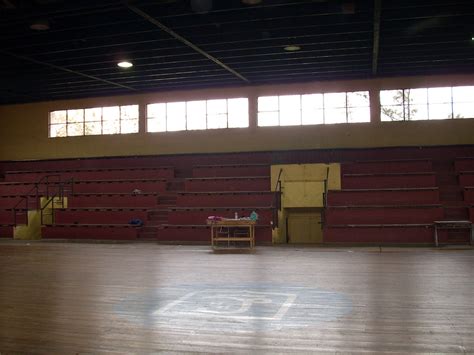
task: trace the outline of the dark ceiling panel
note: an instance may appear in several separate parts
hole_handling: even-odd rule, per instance
[[[13,7],[0,6],[0,104],[171,90],[248,85],[237,76],[246,77],[250,85],[303,82],[314,80],[346,79],[425,74],[473,73],[474,66],[474,2],[470,0],[381,0],[380,29],[378,37],[378,51],[374,50],[374,0],[264,0],[256,6],[245,5],[241,0],[135,0],[128,3],[170,30],[166,31],[130,9],[123,0],[90,1],[82,0],[8,0]],[[124,71],[115,64],[121,59],[130,59],[134,64],[133,68]],[[38,20],[48,24],[49,30],[37,31],[29,27]],[[290,52],[283,50],[288,44],[301,47],[300,51]]]

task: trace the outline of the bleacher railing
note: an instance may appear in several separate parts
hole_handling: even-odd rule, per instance
[[[325,221],[325,215],[327,204],[328,189],[329,169],[330,171],[329,165],[326,169],[326,177],[324,181],[324,186],[323,203],[323,207],[321,215],[321,226],[324,227]]]
[[[73,178],[62,182],[60,174],[50,174],[42,177],[39,181],[35,182],[33,187],[24,195],[22,195],[19,201],[12,209],[13,215],[13,223],[16,227],[19,223],[19,217],[23,215],[25,216],[25,224],[28,225],[28,210],[41,210],[41,214],[46,207],[55,200],[64,201],[65,193],[69,192],[66,188],[66,186],[71,186],[70,190],[72,194],[73,190]],[[47,203],[42,207],[40,203],[41,197],[47,197]],[[43,221],[43,217],[41,215],[41,222]]]
[[[281,175],[284,169],[280,169],[274,191],[273,203],[272,218],[272,229],[278,228],[279,224],[278,219],[279,221],[278,215],[281,210],[281,197],[282,189],[281,191],[282,186],[281,181]]]

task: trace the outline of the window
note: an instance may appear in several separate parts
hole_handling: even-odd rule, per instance
[[[349,92],[299,95],[269,96],[258,97],[258,126],[281,126],[304,125],[345,123],[366,122],[370,122],[370,110],[369,95],[368,91],[362,91],[358,92]]]
[[[474,86],[423,88],[411,89],[385,90],[380,92],[381,110],[381,121],[403,121],[426,120],[435,120],[457,118],[474,118]]]
[[[147,104],[147,132],[162,132],[192,130],[221,129],[224,128],[243,128],[249,126],[248,107],[248,98],[235,98],[231,99],[222,99],[164,103]]]
[[[128,105],[126,106],[119,106],[81,109],[63,110],[50,112],[49,127],[49,137],[62,137],[92,135],[138,133],[138,105]]]

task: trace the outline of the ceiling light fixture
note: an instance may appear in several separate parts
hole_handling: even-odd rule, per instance
[[[296,45],[288,45],[283,48],[286,51],[291,52],[298,51],[302,48],[300,46]]]
[[[119,62],[117,65],[122,68],[128,68],[133,67],[133,64],[131,62],[127,61],[121,61],[123,62]]]
[[[49,22],[46,20],[40,19],[42,20],[37,20],[31,23],[30,25],[30,29],[40,31],[48,30],[50,29]]]
[[[246,5],[257,5],[261,3],[263,1],[261,0],[241,0],[242,3]]]

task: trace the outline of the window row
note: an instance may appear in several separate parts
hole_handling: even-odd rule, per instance
[[[117,106],[67,110],[54,111],[50,113],[49,126],[49,137],[55,137],[79,136],[90,135],[122,134],[131,133],[138,133],[139,129],[139,110],[138,105],[129,105],[125,106]]]
[[[233,99],[226,99],[206,100],[182,102],[163,103],[151,104],[147,105],[147,132],[153,132],[179,131],[188,130],[200,130],[226,128],[244,128],[249,126],[248,105],[248,98],[235,98]]]
[[[368,90],[355,92],[321,93],[298,95],[264,96],[258,97],[257,114],[257,123],[258,127],[370,122],[370,100]],[[147,132],[161,132],[249,127],[249,104],[247,98],[221,99],[147,104]],[[461,118],[474,118],[474,86],[386,90],[380,91],[381,121],[393,121],[430,120]],[[139,129],[139,105],[134,105],[64,110],[50,112],[49,125],[49,137],[138,133]]]
[[[425,120],[434,120],[458,118],[474,118],[474,86],[461,86],[457,87],[422,88],[414,89],[384,90],[380,92],[381,116],[381,121],[402,121]]]
[[[318,94],[298,95],[272,96],[258,97],[258,126],[278,126],[301,125],[329,124],[342,123],[370,122],[370,112],[369,91],[362,91],[358,92],[350,92]]]

